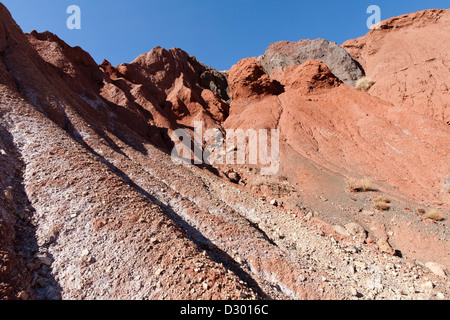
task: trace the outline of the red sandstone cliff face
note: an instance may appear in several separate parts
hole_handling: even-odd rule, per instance
[[[450,28],[450,10],[428,10],[389,19],[380,23],[379,28],[371,31],[365,36],[354,40],[349,40],[342,45],[364,68],[368,76],[377,81],[370,91],[372,95],[379,97],[392,103],[397,106],[404,106],[416,112],[444,122],[450,121],[450,90],[449,86],[450,56],[450,40],[448,36]]]
[[[439,291],[449,295],[445,280],[416,262],[434,261],[450,268],[447,229],[449,197],[449,127],[433,111],[416,113],[408,103],[394,103],[395,94],[377,97],[377,86],[384,85],[371,70],[390,61],[368,53],[359,38],[353,46],[343,45],[378,82],[369,93],[357,91],[340,80],[324,62],[308,60],[300,65],[297,60],[267,73],[260,59],[247,58],[239,62],[226,74],[203,65],[183,50],[156,48],[127,64],[113,66],[105,60],[100,66],[82,48],[72,48],[50,32],[24,35],[4,6],[0,5],[0,189],[0,294],[1,298],[74,299],[350,299],[357,294],[365,298],[435,298]],[[192,129],[193,121],[203,121],[205,129],[280,129],[281,162],[279,175],[263,178],[253,166],[216,166],[204,170],[194,167],[173,165],[170,156],[172,131],[179,128]],[[427,30],[447,21],[447,10],[414,14],[413,22],[405,24],[407,17],[392,20],[388,25],[402,27],[372,31],[367,37],[386,39],[406,28]],[[351,194],[346,191],[345,178],[365,176],[374,179],[374,190],[366,194]],[[425,204],[440,206],[446,220],[434,224],[415,214],[417,208]],[[372,198],[378,195],[388,195],[392,201],[390,212],[374,213]],[[396,272],[420,275],[409,280],[393,275],[386,265],[402,265]],[[378,239],[386,240],[405,257],[393,257],[385,245],[374,245]],[[288,59],[303,49],[286,50],[281,42],[274,47]],[[430,291],[418,290],[425,278],[432,280],[436,288]],[[429,73],[445,80],[441,69],[430,68]],[[356,234],[348,222],[358,222],[363,231]],[[434,101],[433,110],[444,108],[439,99]],[[230,170],[241,178],[229,183]],[[445,66],[447,59],[442,53],[439,63]],[[404,86],[416,90],[415,84],[404,82]],[[422,82],[420,90],[429,90],[427,83]],[[312,44],[300,41],[296,46]]]
[[[375,195],[386,194],[397,199],[400,206],[400,217],[405,218],[403,209],[409,206],[407,199],[434,206],[440,203],[444,209],[449,206],[448,179],[449,175],[450,129],[445,123],[411,111],[408,107],[394,106],[389,102],[352,88],[338,80],[322,62],[308,61],[299,66],[291,66],[273,73],[272,77],[283,86],[283,90],[277,93],[259,90],[249,93],[244,90],[247,76],[244,70],[261,68],[254,60],[245,59],[232,68],[229,73],[231,97],[238,96],[231,102],[230,113],[223,127],[248,129],[279,128],[281,137],[281,154],[279,179],[286,179],[296,191],[280,192],[286,206],[296,206],[300,202],[314,204],[313,208],[321,208],[320,217],[333,223],[339,221],[349,213],[359,222],[367,221],[359,212],[374,208],[346,194],[346,178],[369,178],[373,180]],[[399,230],[390,236],[391,240],[404,254],[416,257],[430,257],[442,251],[430,249],[437,243],[440,248],[448,248],[447,237],[428,239],[421,226],[410,221],[403,221]],[[280,191],[273,192],[273,188],[261,187],[261,177],[244,174],[251,189],[279,198]],[[372,218],[366,229],[373,230],[375,237],[383,237],[382,226],[396,215],[388,214],[377,220]],[[267,74],[262,74],[254,83],[267,83]],[[448,263],[448,256],[440,262]],[[271,181],[277,185],[277,179]],[[355,205],[348,204],[355,200]]]
[[[344,84],[335,77],[325,65],[314,61],[309,61],[300,66],[287,67],[283,72],[273,75],[284,87],[283,91],[276,94],[269,90],[263,93],[258,89],[242,97],[247,75],[243,69],[258,69],[258,64],[248,59],[241,62],[230,70],[230,83],[231,95],[236,97],[231,104],[230,115],[223,125],[228,128],[280,128],[283,143],[290,151],[334,173],[339,173],[344,177],[356,174],[370,177],[386,186],[396,187],[398,192],[409,197],[414,197],[418,200],[446,200],[445,185],[449,170],[448,164],[449,144],[449,129],[446,124],[412,112],[406,107],[394,106],[388,102],[356,90]],[[298,167],[293,171],[292,161],[281,160],[281,165],[290,167],[288,177],[298,177],[297,183],[304,184],[300,173],[305,170],[300,162],[296,161]],[[267,82],[268,74],[263,74],[252,83]],[[427,170],[422,164],[435,164],[432,170]],[[307,182],[310,187],[315,184],[313,180]],[[322,183],[318,182],[318,189],[323,188]]]

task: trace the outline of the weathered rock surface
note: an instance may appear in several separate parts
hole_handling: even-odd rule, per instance
[[[342,46],[356,60],[362,65],[367,75],[377,82],[370,90],[370,94],[391,102],[397,106],[404,106],[415,112],[446,122],[450,121],[450,89],[449,85],[450,59],[450,41],[448,34],[450,27],[450,10],[440,10],[436,9],[418,12],[389,19],[381,22],[378,29],[371,30],[366,36],[353,40],[346,41]]]
[[[271,44],[267,49],[264,55],[258,58],[258,62],[262,64],[267,73],[271,74],[275,69],[280,68],[284,69],[289,66],[300,65],[309,60],[315,60],[320,61],[327,65],[333,74],[342,81],[352,87],[357,80],[365,75],[364,71],[360,65],[351,57],[347,51],[335,43],[322,39],[314,40],[301,40],[297,42],[292,42],[284,41]]]
[[[439,276],[446,278],[447,274],[446,268],[442,265],[434,262],[428,262],[424,265],[434,273]]]
[[[0,4],[0,151],[0,298],[5,299],[418,299],[431,299],[449,296],[448,285],[443,278],[415,261],[435,261],[448,268],[447,221],[425,224],[410,208],[424,199],[446,202],[442,187],[448,180],[448,125],[348,87],[323,62],[308,60],[302,64],[277,68],[269,75],[255,58],[245,59],[224,74],[202,64],[182,50],[156,48],[128,64],[113,66],[105,60],[99,67],[82,48],[72,48],[50,32],[24,35],[4,6]],[[274,177],[261,177],[258,166],[221,166],[205,168],[173,164],[170,157],[172,131],[179,128],[191,130],[194,120],[203,121],[205,128],[280,129],[281,172]],[[371,176],[375,182],[370,194],[350,194],[345,191],[345,178],[358,175]],[[389,192],[391,211],[369,215],[363,213],[372,208],[372,195]],[[380,254],[374,242],[387,234],[391,245],[402,251],[404,258]],[[356,221],[359,227],[345,229],[332,227]],[[424,291],[422,277],[434,284]]]

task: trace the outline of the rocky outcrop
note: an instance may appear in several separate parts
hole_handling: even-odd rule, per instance
[[[145,149],[153,137],[142,134],[151,126],[147,120],[152,118],[132,96],[141,85],[120,79],[126,71],[116,72],[105,62],[100,69],[86,53],[78,48],[71,48],[50,33],[24,35],[4,6],[0,3],[0,66],[2,73],[0,80],[0,146],[2,158],[0,220],[0,299],[93,299],[101,297],[119,299],[184,299],[228,299],[256,298],[254,290],[240,284],[238,276],[229,274],[224,266],[203,254],[197,246],[175,220],[177,215],[165,210],[149,188],[140,186],[131,172],[120,164],[135,166],[135,173],[150,170],[131,160],[129,152],[154,165],[162,161],[170,165],[170,158],[157,148]],[[143,155],[148,153],[165,158],[151,160]],[[148,172],[145,183],[157,182]],[[142,114],[141,127],[132,125]],[[78,223],[87,227],[83,231],[77,227]],[[113,85],[118,95],[112,97]],[[124,102],[123,107],[111,101]]]
[[[274,68],[269,75],[261,60],[250,58],[240,61],[228,72],[219,72],[202,64],[181,49],[156,48],[127,64],[113,66],[106,60],[99,66],[83,49],[70,47],[55,35],[48,32],[25,35],[15,23],[4,6],[0,4],[0,267],[0,299],[270,299],[431,298],[449,294],[447,283],[409,258],[434,261],[448,269],[446,220],[438,222],[424,221],[409,209],[424,199],[444,205],[449,193],[441,191],[448,183],[449,127],[441,122],[345,85],[353,76],[346,66],[341,77],[330,62],[308,60],[299,65],[297,45],[280,45],[290,65]],[[280,129],[280,172],[272,177],[260,176],[260,166],[175,166],[169,154],[174,143],[168,138],[174,129],[191,129],[196,120],[204,122],[204,128],[233,129]],[[373,179],[373,187],[362,196],[346,193],[345,177],[366,176]],[[371,212],[373,193],[389,193],[390,211]],[[379,239],[386,239],[405,259],[380,254]],[[433,282],[430,292],[416,290],[423,276]],[[328,51],[331,45],[318,41],[304,46]],[[333,56],[349,61],[341,51]],[[331,227],[344,224],[348,229]]]
[[[304,179],[305,170],[310,172],[309,177],[319,174],[306,169],[311,161],[333,172],[339,172],[345,176],[350,172],[363,172],[370,177],[377,177],[388,185],[395,186],[410,197],[421,189],[420,194],[429,199],[443,199],[441,188],[447,175],[448,165],[445,157],[450,151],[444,141],[449,129],[446,125],[423,116],[411,114],[407,107],[394,107],[390,103],[344,85],[330,71],[326,65],[317,61],[308,61],[299,66],[290,66],[279,72],[274,71],[273,75],[284,87],[284,92],[274,96],[261,94],[242,101],[232,101],[230,115],[224,123],[225,128],[279,128],[283,139],[291,150],[283,155],[291,160],[281,160],[281,166],[286,168],[284,173],[293,178],[298,174],[298,183]],[[244,60],[230,70],[230,86],[232,94],[236,90],[241,90],[244,86],[240,85],[234,90],[234,83],[244,82],[246,75],[239,66],[248,65],[251,60]],[[441,163],[433,170],[424,170],[423,163]],[[423,130],[425,122],[428,128],[434,127],[433,131]],[[313,179],[306,184],[311,186],[316,184]],[[406,177],[415,183],[404,183]],[[294,156],[300,154],[303,158]],[[430,185],[436,186],[431,190]]]
[[[263,66],[266,71],[270,74],[277,68],[284,68],[295,65],[300,65],[309,60],[317,60],[326,64],[333,74],[342,81],[348,85],[353,86],[358,79],[364,76],[364,71],[358,63],[341,47],[334,42],[330,42],[323,39],[318,39],[314,40],[301,40],[297,42],[292,42],[284,41],[271,44],[267,49],[264,55],[257,59]]]
[[[230,70],[229,80],[230,84],[230,90],[232,98],[235,101],[248,98],[270,95],[277,95],[283,92],[281,84],[274,80],[266,73],[261,65],[251,58],[242,60]]]
[[[444,122],[450,121],[450,89],[448,81],[450,69],[450,41],[447,33],[450,28],[450,10],[441,10],[436,9],[418,12],[393,18],[383,21],[373,30],[363,37],[353,40],[346,41],[342,46],[356,60],[363,66],[368,76],[375,80],[376,84],[368,91],[373,95],[390,102],[397,106],[404,106],[415,112],[425,115]]]
[[[234,65],[229,72],[229,83],[232,100],[230,108],[230,114],[222,126],[227,129],[252,129],[277,128],[277,124],[281,107],[279,103],[278,95],[284,92],[284,87],[277,81],[273,79],[266,73],[261,65],[253,58],[246,58]]]
[[[319,61],[312,61],[307,61],[299,67],[295,66],[287,67],[282,71],[279,69],[272,74],[273,78],[277,79],[286,87],[294,90],[298,90],[308,94],[315,92],[320,92],[321,90],[335,88],[342,84],[342,81],[337,78],[325,64]]]

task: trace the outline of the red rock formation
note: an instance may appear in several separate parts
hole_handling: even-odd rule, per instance
[[[294,152],[334,173],[338,172],[344,176],[355,174],[366,175],[387,185],[394,186],[402,193],[420,200],[441,198],[443,186],[448,172],[447,156],[450,152],[446,138],[449,130],[446,125],[417,114],[412,114],[408,108],[396,107],[387,102],[349,87],[338,80],[323,63],[309,61],[300,66],[287,67],[284,72],[273,75],[284,85],[285,92],[275,96],[261,94],[258,98],[259,89],[245,95],[246,100],[233,100],[230,111],[230,116],[224,124],[225,128],[279,128],[286,143]],[[244,63],[251,69],[254,63],[248,59],[241,62],[230,70],[230,87],[233,96],[244,88],[248,77],[243,68]],[[422,163],[433,163],[437,166],[432,170],[426,170]],[[260,78],[267,82],[268,75],[260,75]],[[247,99],[253,94],[258,96],[251,100]],[[304,170],[299,162],[298,172]],[[282,160],[282,165],[293,166]],[[424,130],[424,126],[432,130]]]
[[[244,95],[252,98],[232,100],[230,115],[224,124],[224,128],[279,128],[281,136],[281,160],[279,176],[287,178],[296,188],[306,203],[315,203],[316,195],[346,206],[345,185],[346,177],[368,177],[374,180],[374,189],[399,197],[425,203],[440,203],[447,207],[449,194],[446,185],[450,168],[448,163],[450,130],[447,124],[413,112],[407,107],[394,106],[390,103],[368,94],[349,87],[336,78],[324,64],[317,61],[308,61],[300,66],[291,66],[272,74],[284,87],[284,92],[276,96],[263,93],[258,96],[258,91]],[[408,231],[410,237],[422,239],[413,246],[406,240],[404,231],[398,233],[398,237],[391,239],[403,253],[416,257],[435,256],[428,247],[437,243],[445,247],[445,241],[434,239],[432,245],[419,231]],[[229,76],[231,93],[240,90],[247,76],[242,72],[244,63],[249,68],[255,63],[247,59],[232,68]],[[325,219],[332,221],[339,218],[331,205],[323,207]],[[260,177],[247,177],[249,185],[260,186]],[[259,77],[267,80],[267,74]],[[273,178],[272,184],[279,183]],[[293,203],[298,201],[294,196]]]
[[[326,64],[333,74],[346,84],[353,86],[357,80],[364,76],[364,71],[359,64],[352,59],[348,52],[339,46],[334,42],[329,42],[323,39],[318,39],[314,40],[302,40],[295,42],[282,41],[271,44],[266,50],[265,54],[257,59],[262,64],[265,70],[270,74],[277,69],[282,69],[289,66],[296,65],[300,65],[309,60],[315,60],[320,61]]]
[[[202,64],[182,50],[156,48],[127,64],[113,66],[105,60],[99,67],[88,53],[77,47],[73,48],[49,32],[24,35],[4,6],[0,4],[0,153],[2,161],[0,188],[0,297],[6,298],[91,299],[248,299],[267,298],[342,299],[351,297],[356,290],[369,297],[377,283],[367,288],[366,284],[374,281],[368,273],[359,272],[355,290],[347,281],[348,267],[344,260],[384,269],[387,262],[402,263],[409,273],[420,269],[413,261],[381,256],[361,239],[352,239],[349,232],[337,236],[332,224],[346,224],[349,219],[362,223],[372,238],[388,239],[391,246],[402,251],[406,257],[449,265],[448,244],[445,237],[446,221],[424,226],[421,218],[398,211],[418,202],[442,201],[444,210],[448,203],[449,127],[442,122],[412,111],[410,106],[395,105],[371,94],[353,89],[337,78],[323,62],[311,61],[276,69],[269,75],[255,58],[244,59],[231,69],[228,76]],[[262,178],[253,167],[209,167],[216,175],[193,167],[173,165],[169,153],[172,143],[168,136],[177,128],[191,128],[195,120],[203,120],[205,128],[280,129],[281,164],[279,176]],[[374,187],[394,197],[391,212],[361,216],[371,203],[371,196],[349,196],[345,189],[345,177],[366,176],[374,179]],[[392,288],[402,288],[411,299],[426,296],[415,291],[412,283],[385,273],[380,296],[397,297]],[[217,177],[233,171],[240,186],[230,185]],[[271,205],[252,194],[263,190],[258,196],[283,198]],[[356,244],[364,250],[359,256],[348,253]],[[447,294],[448,288],[443,281],[434,280],[439,289]],[[436,23],[424,16],[423,29]],[[326,198],[328,207],[318,205],[316,200]],[[349,205],[349,197],[359,204]],[[426,270],[420,273],[432,277]]]
[[[385,100],[389,101],[395,105],[407,107],[416,112],[444,122],[450,121],[450,90],[449,86],[450,42],[448,35],[450,28],[450,10],[436,10],[423,11],[386,20],[380,23],[378,28],[370,31],[366,36],[345,42],[342,46],[363,66],[367,75],[375,80],[376,84],[371,88],[370,93]]]

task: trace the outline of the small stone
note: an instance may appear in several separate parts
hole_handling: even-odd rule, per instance
[[[394,264],[389,262],[389,264],[388,262],[385,266],[385,270],[390,270],[395,269],[395,265]]]
[[[335,225],[334,227],[334,231],[338,234],[342,235],[343,236],[350,237],[351,235],[345,228],[339,225]]]
[[[39,260],[40,263],[47,266],[51,266],[52,262],[52,258],[45,256],[44,257],[40,257]]]
[[[153,245],[155,245],[159,243],[159,240],[153,237],[151,238],[150,239],[150,243]]]
[[[356,223],[352,222],[345,225],[345,228],[349,233],[357,238],[362,239],[366,239],[367,233],[365,229],[360,225]]]
[[[29,297],[26,291],[22,291],[18,294],[18,298],[22,300],[28,300],[28,296]]]
[[[274,206],[278,206],[278,204],[277,200],[274,199],[270,201],[270,204]]]
[[[308,279],[302,274],[298,277],[298,281],[300,282],[304,282]]]
[[[351,295],[356,297],[357,295],[358,297],[358,292],[355,288],[351,287],[350,290]]]
[[[437,275],[445,278],[446,276],[446,272],[445,267],[437,263],[433,262],[429,262],[425,264],[426,267],[435,274]]]
[[[7,154],[5,150],[1,149],[0,148],[0,153],[2,156],[6,156]]]
[[[87,257],[90,253],[88,249],[84,249],[81,254],[82,257]]]
[[[47,283],[47,280],[44,278],[40,278],[37,280],[37,284],[41,287],[45,287]]]
[[[438,299],[445,299],[445,297],[443,293],[439,292],[438,292],[436,296],[437,296]]]
[[[231,182],[237,184],[240,182],[241,178],[241,177],[237,172],[233,171],[232,171],[228,173],[227,172],[227,176],[230,181]]]
[[[395,250],[391,247],[387,240],[381,237],[377,243],[378,246],[380,251],[389,255],[395,256],[394,255],[396,254]]]
[[[424,285],[423,283],[423,288],[426,289],[434,289],[435,286],[433,282],[431,281],[426,282]]]
[[[355,269],[354,265],[349,265],[348,268],[349,273],[353,275],[354,273],[355,275]]]
[[[367,269],[367,265],[364,262],[356,261],[354,263],[357,268],[361,270],[365,270]]]
[[[314,215],[313,216],[313,212],[308,212],[308,213],[305,217],[306,220],[308,221],[312,219]]]

